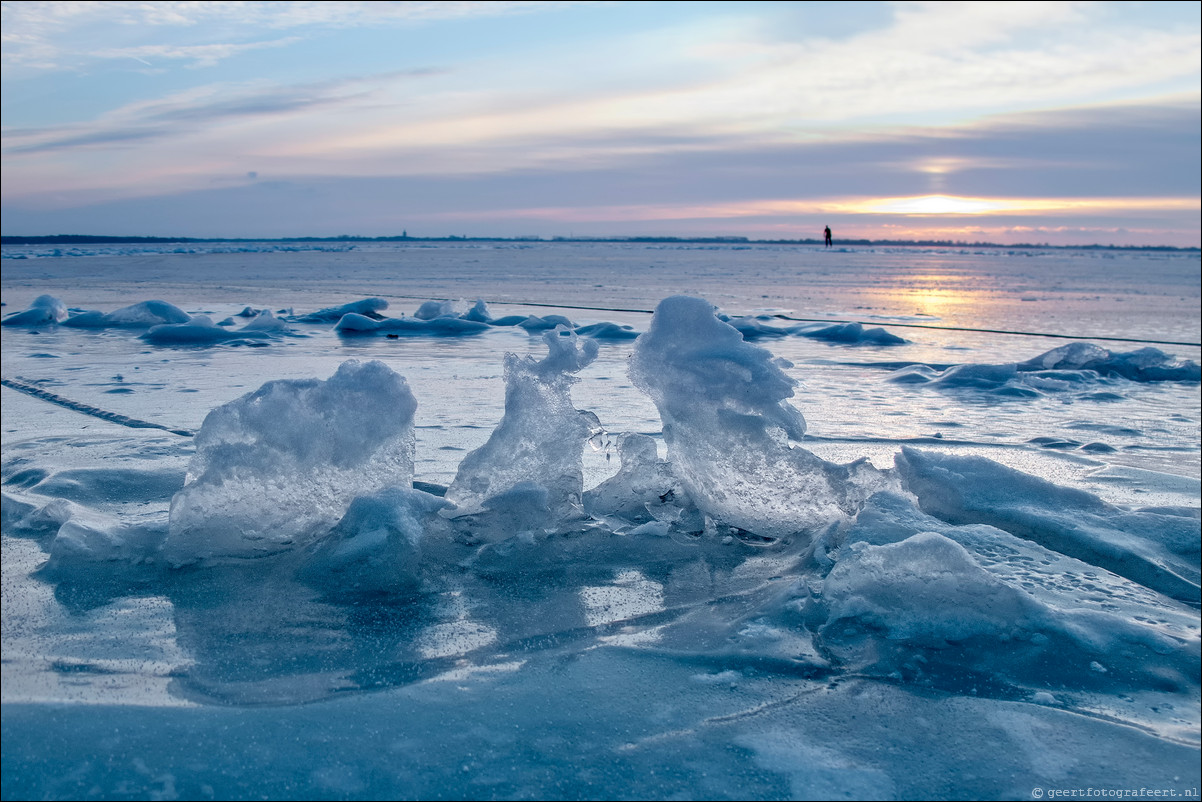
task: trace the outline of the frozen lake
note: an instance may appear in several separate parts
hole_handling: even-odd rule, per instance
[[[1199,783],[1200,270],[1198,253],[974,248],[847,248],[669,243],[463,243],[5,247],[3,254],[3,789],[5,798],[1026,798],[1065,789],[1162,789],[1196,799]]]

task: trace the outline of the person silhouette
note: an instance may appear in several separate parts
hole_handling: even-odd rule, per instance
[[[832,233],[830,227],[826,226],[824,229],[824,235],[825,247],[832,247]]]

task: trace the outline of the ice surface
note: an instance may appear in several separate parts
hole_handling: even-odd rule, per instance
[[[1004,681],[1061,687],[1092,687],[1101,684],[1186,689],[1200,668],[1198,632],[1195,617],[1172,610],[1160,610],[1159,621],[1131,619],[1094,606],[1075,603],[1068,594],[1040,601],[1016,581],[1008,582],[984,568],[962,544],[937,532],[919,532],[896,542],[873,546],[863,541],[849,544],[803,612],[820,648],[838,662],[862,670],[915,675],[949,671],[961,674],[960,680],[974,681],[973,672],[992,682]],[[1106,577],[1096,579],[1094,595],[1106,594]],[[1103,680],[1093,665],[1104,665],[1107,675]],[[948,650],[955,650],[954,666],[947,663]],[[1078,577],[1089,571],[1086,565],[1077,564]]]
[[[905,487],[916,495],[924,511],[957,524],[986,523],[1109,570],[1172,597],[1197,604],[1202,600],[1199,594],[1200,552],[1202,537],[1197,516],[1182,513],[1121,510],[1084,491],[1061,487],[1038,477],[1026,475],[982,457],[942,455],[905,447],[896,459]]]
[[[165,558],[176,564],[205,560],[258,557],[306,545],[341,519],[351,498],[388,486],[406,487],[412,482],[414,438],[413,423],[416,402],[404,379],[378,360],[364,363],[353,360],[344,363],[329,380],[278,380],[209,413],[196,437],[196,454],[188,468],[187,482],[171,501],[170,534],[164,547]]]
[[[43,293],[86,309],[118,309],[148,297],[187,297],[187,314],[256,318],[272,348],[156,348],[124,326],[94,334],[51,324],[5,327],[3,409],[3,796],[7,798],[467,798],[1031,798],[1033,789],[1174,787],[1184,799],[1199,782],[1199,711],[1198,514],[1198,380],[1151,380],[1200,358],[1196,347],[1155,343],[1160,352],[1055,349],[1036,337],[915,328],[891,355],[920,380],[951,374],[943,393],[918,392],[888,380],[875,345],[764,334],[757,349],[698,299],[669,299],[641,340],[590,338],[588,331],[644,331],[662,291],[703,291],[736,321],[779,308],[762,326],[790,330],[788,316],[929,324],[1197,342],[1197,256],[883,249],[812,254],[798,248],[544,243],[297,251],[275,259],[272,245],[188,246],[193,255],[132,259],[118,249],[4,261],[5,308],[27,309]],[[483,298],[466,314],[432,317],[488,325],[481,337],[346,337],[334,328],[352,309],[309,324],[270,309],[323,309],[344,298]],[[483,492],[440,498],[458,470]],[[545,325],[588,314],[572,332]]]

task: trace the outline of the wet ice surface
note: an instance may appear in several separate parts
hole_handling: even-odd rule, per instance
[[[4,313],[37,312],[3,331],[3,373],[59,400],[3,387],[3,780],[5,797],[444,797],[1029,798],[1033,788],[1198,788],[1199,700],[1198,540],[1199,404],[1197,373],[1199,329],[1196,255],[886,249],[827,253],[786,248],[536,244],[192,253],[117,253],[4,260]],[[143,338],[161,307],[154,298],[231,333],[271,313],[259,336]],[[716,304],[748,339],[688,307],[657,341],[613,334],[651,328],[649,309],[680,292]],[[809,337],[799,330],[857,321],[907,340]],[[1073,340],[916,328],[913,324],[1072,335]],[[48,318],[88,314],[114,325],[56,326]],[[335,327],[348,315],[400,324]]]

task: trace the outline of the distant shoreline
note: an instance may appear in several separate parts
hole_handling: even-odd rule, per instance
[[[824,245],[821,239],[753,239],[745,237],[674,237],[668,236],[592,237],[470,237],[466,236],[422,237],[404,235],[371,237],[346,235],[329,237],[227,238],[164,237],[62,234],[37,236],[0,235],[0,245],[170,244],[178,243],[253,242],[287,243],[292,242],[318,243],[437,242],[577,243],[657,243],[751,245]],[[1201,252],[1201,248],[1161,245],[1054,245],[1043,243],[1024,243],[1012,244],[942,240],[888,240],[849,239],[836,241],[837,246],[894,246],[1082,250],[1173,252]]]

